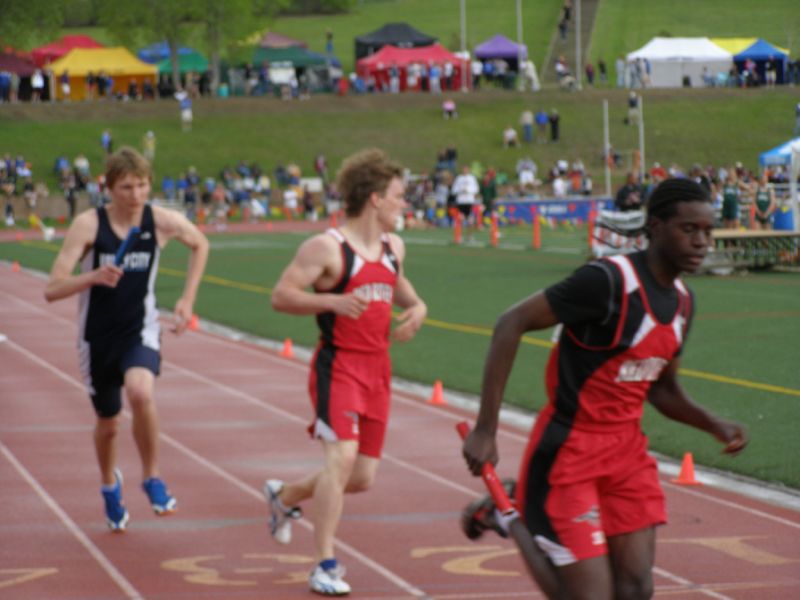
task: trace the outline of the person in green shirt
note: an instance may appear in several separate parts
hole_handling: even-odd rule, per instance
[[[772,216],[777,207],[774,190],[768,180],[767,171],[763,171],[754,189],[755,215],[755,221],[754,225],[755,229],[768,230],[772,229]]]
[[[722,215],[723,227],[727,229],[738,229],[740,225],[740,220],[739,216],[740,208],[740,192],[745,191],[747,189],[739,179],[735,168],[731,167],[729,171],[722,189],[722,194],[723,198],[722,205]]]

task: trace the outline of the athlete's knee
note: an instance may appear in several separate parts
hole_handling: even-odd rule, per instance
[[[140,410],[148,408],[152,405],[153,401],[152,391],[151,387],[147,385],[134,383],[126,386],[126,396],[130,405],[132,410],[136,412]]]
[[[620,572],[615,574],[615,599],[620,600],[648,600],[654,596],[654,587],[652,573],[649,571],[635,573],[627,571]]]
[[[120,420],[119,416],[115,416],[111,417],[102,417],[97,420],[95,431],[95,435],[100,438],[111,439],[115,438],[119,434],[120,428]]]
[[[345,489],[346,493],[360,493],[365,492],[371,488],[375,479],[374,474],[354,473],[349,480]]]

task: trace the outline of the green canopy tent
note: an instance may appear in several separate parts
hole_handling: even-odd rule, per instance
[[[258,47],[254,49],[252,65],[258,69],[266,62],[270,68],[270,80],[276,86],[275,90],[278,94],[280,86],[288,83],[288,78],[294,75],[312,91],[332,91],[334,75],[341,76],[340,63],[336,57],[331,55],[325,56],[300,47],[271,48],[263,47]]]
[[[271,48],[257,47],[254,51],[252,64],[258,68],[265,60],[269,63],[282,63],[289,62],[296,68],[302,69],[307,67],[325,65],[327,59],[323,56],[299,47]]]
[[[208,69],[209,61],[203,55],[196,51],[185,54],[179,54],[179,73],[195,72],[202,73]],[[159,74],[165,73],[170,74],[172,70],[171,58],[167,58],[157,64]]]

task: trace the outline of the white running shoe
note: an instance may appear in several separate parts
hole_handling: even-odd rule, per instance
[[[302,511],[299,506],[291,507],[287,507],[281,502],[279,497],[284,485],[283,481],[271,479],[266,481],[263,487],[263,492],[270,511],[269,526],[271,534],[275,541],[281,544],[286,545],[290,543],[292,535],[291,528],[291,521],[302,517]]]
[[[310,590],[318,594],[328,596],[342,596],[350,594],[351,590],[350,586],[343,578],[345,571],[344,567],[338,565],[336,568],[327,570],[318,565],[311,573],[309,579]]]

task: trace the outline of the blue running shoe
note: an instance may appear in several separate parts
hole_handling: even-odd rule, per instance
[[[119,469],[115,469],[114,474],[116,482],[112,489],[108,489],[104,486],[101,491],[105,504],[105,510],[107,523],[112,532],[117,532],[121,533],[125,531],[129,519],[129,515],[122,501],[121,487],[123,479]]]
[[[146,480],[141,484],[148,497],[155,514],[161,516],[168,515],[176,511],[177,505],[176,499],[170,495],[164,482],[158,478],[154,477]]]

